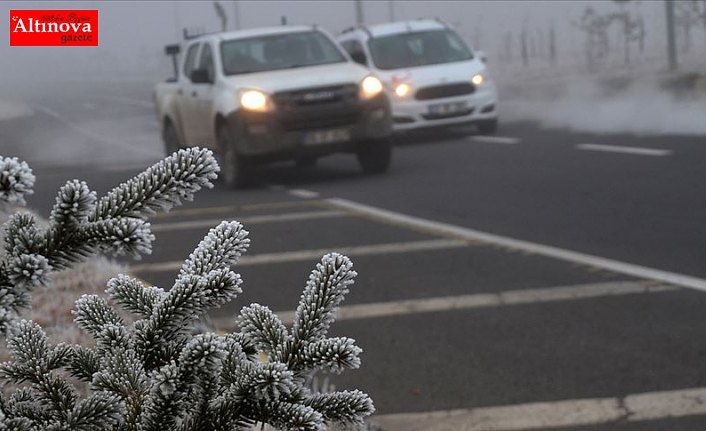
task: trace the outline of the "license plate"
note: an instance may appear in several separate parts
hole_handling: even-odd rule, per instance
[[[434,104],[428,106],[428,113],[434,115],[442,115],[458,113],[467,109],[467,105],[466,102],[457,102],[453,103]]]
[[[321,130],[307,133],[304,137],[304,145],[320,145],[341,142],[345,142],[350,140],[350,131],[347,129],[331,129],[329,130]]]

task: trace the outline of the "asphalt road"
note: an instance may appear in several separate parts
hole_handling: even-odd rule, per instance
[[[364,350],[362,369],[331,378],[338,387],[357,387],[373,395],[382,426],[388,430],[437,429],[694,430],[706,427],[706,293],[698,289],[706,288],[706,200],[703,190],[706,168],[706,137],[602,135],[542,129],[532,123],[504,123],[495,138],[465,132],[435,132],[399,137],[390,173],[376,176],[361,175],[353,157],[342,155],[320,160],[317,167],[302,169],[286,164],[262,168],[258,185],[244,191],[217,189],[200,192],[194,202],[153,220],[157,238],[152,255],[132,264],[132,272],[149,282],[169,288],[178,265],[218,219],[242,219],[251,233],[252,247],[240,270],[245,282],[242,297],[212,315],[220,329],[232,328],[232,315],[253,300],[285,312],[295,308],[310,269],[325,250],[349,253],[360,276],[332,333],[354,337]],[[34,116],[0,122],[0,154],[21,156],[34,165],[39,180],[29,205],[47,215],[58,187],[67,179],[82,178],[101,194],[162,156],[148,85],[69,83],[49,89],[16,90],[35,112]]]

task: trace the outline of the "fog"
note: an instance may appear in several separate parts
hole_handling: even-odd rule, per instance
[[[660,1],[633,1],[624,7],[610,1],[434,1],[363,1],[364,19],[369,24],[424,17],[437,17],[452,25],[471,46],[487,53],[491,72],[499,85],[503,112],[508,118],[536,120],[547,126],[558,126],[603,132],[666,133],[671,132],[706,133],[706,122],[702,121],[704,101],[663,88],[662,82],[678,75],[667,73],[664,2]],[[0,44],[0,99],[19,100],[27,91],[41,92],[65,82],[110,81],[137,81],[150,84],[171,75],[171,63],[162,51],[166,44],[180,42],[183,27],[192,32],[213,32],[221,27],[212,1],[59,2],[0,3],[0,15],[8,17],[10,9],[99,9],[99,47],[9,47],[7,43]],[[355,24],[355,6],[353,1],[221,1],[228,18],[227,29],[279,25],[283,16],[291,24],[317,24],[335,34]],[[586,34],[575,25],[588,5],[600,14],[624,10],[644,19],[645,37],[639,51],[636,42],[630,42],[630,63],[624,60],[625,51],[620,25],[609,28],[610,50],[598,60],[589,65],[586,54]],[[680,27],[677,32],[681,73],[706,72],[706,26],[695,24],[688,30]],[[603,83],[611,79],[622,79],[628,82],[618,93],[606,93]],[[554,54],[550,52],[550,31],[555,33]],[[520,39],[524,33],[526,56],[522,57]],[[0,28],[3,40],[8,41],[7,25]],[[25,108],[8,106],[0,107],[6,112]],[[534,87],[532,92],[525,91],[527,86]]]

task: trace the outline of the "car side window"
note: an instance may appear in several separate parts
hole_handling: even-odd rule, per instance
[[[196,43],[191,45],[188,50],[186,56],[183,69],[184,76],[190,80],[191,72],[195,69],[196,58],[200,44]]]
[[[209,79],[213,82],[215,75],[215,68],[214,64],[213,53],[210,45],[207,42],[203,47],[200,60],[198,69],[207,70]]]

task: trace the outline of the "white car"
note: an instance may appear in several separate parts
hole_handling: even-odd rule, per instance
[[[391,131],[389,100],[382,83],[367,69],[352,61],[330,35],[317,27],[299,26],[283,26],[205,35],[189,41],[178,70],[178,77],[170,82],[160,83],[155,87],[155,102],[167,154],[181,147],[197,145],[214,149],[221,158],[221,176],[226,184],[234,187],[247,183],[255,165],[280,160],[294,160],[301,165],[311,165],[319,157],[338,152],[356,153],[363,171],[376,173],[386,171],[391,161],[391,144],[387,138]]]
[[[480,51],[475,52],[467,46],[454,30],[438,20],[414,20],[354,28],[344,31],[337,39],[355,61],[368,67],[385,83],[391,96],[394,131],[400,131],[425,127],[475,124],[482,133],[493,133],[498,125],[497,96],[496,88],[488,73],[484,56]]]

